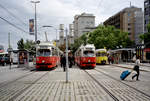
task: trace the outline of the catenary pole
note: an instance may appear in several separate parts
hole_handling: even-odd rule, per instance
[[[67,34],[68,32],[67,27],[65,31],[66,33],[66,83],[68,83],[68,38]]]
[[[30,2],[35,4],[35,43],[37,40],[37,21],[36,8],[36,4],[41,2],[39,1],[32,1]]]

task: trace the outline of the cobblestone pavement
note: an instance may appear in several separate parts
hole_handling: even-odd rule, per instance
[[[120,80],[120,74],[125,70],[129,70],[125,68],[120,68],[120,67],[105,65],[107,66],[97,66],[96,70],[97,69],[108,75],[112,78],[116,80],[120,81],[138,90],[140,90],[140,91],[145,93],[150,96],[150,72],[145,71],[141,71],[140,73],[139,80],[141,81],[132,80],[132,77],[136,72],[133,71],[124,81]]]
[[[125,69],[121,68],[107,65],[105,66],[97,66],[95,70],[94,69],[86,70],[85,71],[75,67],[69,69],[69,83],[65,82],[66,74],[67,73],[63,72],[63,69],[59,67],[53,70],[47,71],[29,71],[31,72],[22,77],[17,79],[13,82],[8,82],[8,84],[4,85],[0,82],[0,101],[114,101],[114,99],[110,94],[106,93],[106,90],[102,87],[104,87],[118,99],[118,101],[149,101],[150,99],[150,98],[140,92],[139,92],[133,88],[130,87],[123,84],[124,82],[132,86],[137,83],[133,82],[129,82],[129,80],[123,81],[123,83],[120,82],[119,79],[120,72]],[[148,81],[141,81],[137,82],[138,84],[134,86],[136,88],[140,82],[144,82],[150,84],[148,79]],[[147,94],[150,94],[148,90],[144,90],[138,89]],[[89,76],[86,72],[87,72],[97,80],[97,81],[96,81]],[[149,85],[144,85],[146,86],[142,89],[148,89]],[[147,79],[148,74],[141,74],[144,75]],[[112,78],[106,75],[113,75],[113,78]],[[98,80],[102,85],[102,86],[97,83]],[[96,71],[97,70],[102,71],[100,72]]]
[[[86,71],[93,76],[100,84],[104,87],[114,96],[115,96],[118,101],[148,101],[150,100],[150,96],[149,93],[145,93],[143,90],[141,91],[136,88],[137,87],[139,86],[133,86],[135,87],[128,85],[127,81],[121,82],[123,81],[119,80],[119,75],[116,79],[116,76],[115,78],[112,76],[111,76],[113,73],[110,74],[110,72],[104,71],[101,69],[97,69],[96,70],[92,70],[88,71],[90,70]],[[148,86],[146,87],[150,87],[150,85]],[[131,82],[134,83],[135,85],[135,82]]]

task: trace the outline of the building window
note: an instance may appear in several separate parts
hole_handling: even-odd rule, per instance
[[[128,18],[128,22],[130,22],[130,18]]]
[[[145,6],[149,4],[147,0],[144,4]]]
[[[131,16],[130,12],[129,14],[128,12],[128,16]]]
[[[130,29],[132,28],[128,28],[128,31],[132,30]]]
[[[132,24],[128,23],[128,27],[129,26]]]
[[[147,21],[145,19],[145,24],[147,24]]]

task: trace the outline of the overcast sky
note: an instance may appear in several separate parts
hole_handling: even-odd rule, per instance
[[[59,24],[65,24],[65,27],[69,28],[68,27],[73,21],[74,17],[76,14],[80,14],[84,12],[87,13],[91,13],[95,15],[96,17],[96,25],[97,25],[101,23],[111,16],[123,9],[130,6],[130,1],[131,1],[132,5],[141,8],[143,8],[144,2],[144,0],[44,0],[40,0],[40,2],[37,6],[37,12],[38,32],[38,39],[41,40],[45,40],[44,32],[46,31],[48,35],[48,39],[51,40],[56,39],[56,33],[54,29],[52,28],[43,28],[40,26],[46,25],[50,25],[56,27],[54,28],[59,28]],[[28,33],[29,27],[28,28],[29,23],[29,19],[35,18],[34,17],[34,6],[35,5],[30,2],[32,0],[0,0],[0,17],[4,18],[18,27],[22,29]],[[5,46],[5,50],[7,49],[8,45],[8,33],[12,34],[11,35],[11,45],[15,50],[17,47],[17,43],[22,37],[25,41],[27,39],[32,40],[36,39],[35,38],[27,33],[26,33],[15,28],[4,21],[0,19],[0,44]],[[3,9],[6,8],[5,10]]]

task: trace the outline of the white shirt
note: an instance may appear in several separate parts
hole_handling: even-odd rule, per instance
[[[134,62],[136,63],[134,64],[139,66],[140,64],[140,60],[138,59]]]

